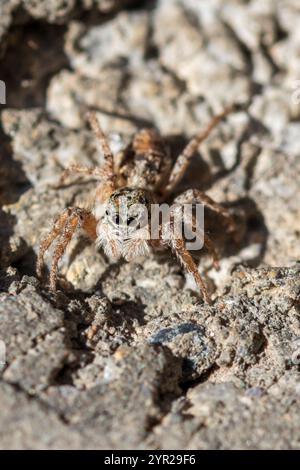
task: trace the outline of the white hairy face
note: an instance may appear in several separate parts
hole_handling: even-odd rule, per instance
[[[112,194],[105,207],[105,212],[98,226],[98,244],[103,247],[106,254],[110,257],[116,259],[122,256],[128,260],[140,255],[143,255],[149,252],[149,246],[148,242],[149,234],[149,220],[151,209],[151,204],[150,199],[145,190],[139,189],[134,189],[124,188]]]

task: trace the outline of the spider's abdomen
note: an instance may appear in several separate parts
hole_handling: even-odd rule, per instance
[[[171,168],[171,161],[168,150],[166,147],[162,138],[155,130],[149,129],[143,129],[136,134],[131,145],[127,150],[127,156],[125,156],[125,161],[121,171],[123,176],[125,176],[128,186],[135,187],[144,188],[150,191],[158,190],[162,184]]]

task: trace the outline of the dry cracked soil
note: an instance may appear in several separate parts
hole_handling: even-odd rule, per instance
[[[6,105],[0,105],[0,338],[7,351],[0,371],[0,448],[5,449],[133,449],[300,449],[300,264],[299,260],[300,218],[300,81],[300,9],[299,0],[159,0],[155,1],[109,0],[0,0],[0,79],[6,83]],[[74,204],[84,206],[95,186],[95,181],[81,179],[62,186],[57,183],[64,168],[74,162],[92,166],[102,160],[84,116],[87,109],[95,109],[115,152],[125,146],[138,128],[154,126],[163,134],[175,158],[189,138],[225,105],[236,101],[248,103],[246,109],[226,119],[200,148],[181,186],[201,188],[236,214],[240,228],[234,241],[222,228],[222,222],[207,214],[208,228],[221,256],[220,271],[215,270],[207,254],[199,253],[199,268],[214,295],[213,306],[204,305],[192,282],[169,252],[126,263],[112,263],[96,248],[78,234],[61,264],[59,290],[55,295],[34,274],[39,241],[61,209]]]

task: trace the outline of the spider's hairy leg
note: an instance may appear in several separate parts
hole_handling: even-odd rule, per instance
[[[87,113],[87,118],[94,133],[99,142],[103,152],[105,161],[105,168],[111,172],[111,177],[114,178],[114,158],[107,139],[101,127],[95,112],[91,111]]]
[[[200,145],[209,135],[216,126],[227,116],[233,112],[241,109],[240,105],[233,105],[223,110],[224,111],[219,114],[213,117],[205,129],[200,131],[187,145],[184,149],[182,153],[178,156],[174,166],[170,174],[168,182],[164,191],[163,190],[164,195],[168,195],[172,192],[182,179],[192,159],[196,153]]]
[[[37,262],[37,276],[41,278],[44,261],[44,256],[46,252],[50,247],[54,240],[58,238],[54,251],[50,272],[50,286],[51,290],[56,291],[56,285],[58,264],[73,236],[77,228],[83,228],[87,235],[91,238],[95,240],[97,236],[96,231],[97,221],[91,212],[84,209],[78,208],[67,208],[58,218],[55,223],[53,228],[43,241],[41,242]]]
[[[212,304],[211,299],[207,289],[207,287],[198,270],[197,266],[188,250],[186,248],[185,243],[183,239],[174,239],[171,243],[171,247],[175,254],[186,270],[188,272],[192,274],[196,283],[203,295],[204,300],[209,304]]]
[[[75,232],[78,227],[79,223],[79,219],[76,215],[69,218],[63,230],[63,233],[61,234],[55,247],[50,270],[50,288],[52,291],[56,291],[57,274],[58,266],[59,261],[63,255]]]
[[[90,167],[82,166],[78,164],[72,164],[64,170],[60,178],[59,183],[60,184],[61,184],[65,183],[66,179],[68,179],[70,175],[74,174],[78,174],[96,177],[97,178],[105,178],[106,174],[104,169],[97,167]]]
[[[91,111],[87,113],[87,118],[94,133],[101,146],[104,156],[104,160],[105,160],[103,168],[101,169],[103,173],[103,181],[99,185],[96,192],[96,199],[103,202],[117,189],[117,179],[118,175],[116,172],[114,165],[114,157],[109,145],[108,141],[102,129],[98,120],[95,112]]]
[[[207,250],[211,256],[213,261],[213,265],[217,271],[220,267],[219,262],[219,256],[213,242],[206,232],[205,234],[204,228],[200,227],[197,222],[195,215],[183,211],[182,215],[182,219],[181,219],[185,226],[188,226],[196,236],[202,240],[204,246]],[[184,201],[184,197],[179,197],[174,202],[180,201],[182,203],[180,204],[189,203]],[[184,196],[185,192],[183,195]]]
[[[212,198],[205,193],[197,189],[189,189],[176,198],[174,202],[182,204],[190,204],[197,203],[202,204],[206,207],[219,214],[223,216],[225,220],[230,231],[234,232],[236,229],[236,224],[229,210],[213,200]]]
[[[66,224],[68,216],[68,212],[64,211],[57,219],[54,224],[52,229],[44,239],[40,243],[38,255],[36,267],[37,276],[40,278],[42,277],[42,273],[44,262],[44,256],[46,252],[49,248],[54,240],[61,234]]]

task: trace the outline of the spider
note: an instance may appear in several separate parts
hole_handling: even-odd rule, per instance
[[[102,248],[107,255],[117,259],[122,257],[129,261],[139,255],[145,255],[152,249],[156,250],[170,247],[186,270],[192,275],[206,302],[210,304],[211,300],[207,287],[199,272],[198,268],[186,246],[186,240],[174,230],[168,240],[163,235],[165,227],[161,226],[157,238],[138,236],[144,234],[145,225],[141,224],[134,237],[127,237],[132,223],[141,223],[141,214],[135,209],[138,204],[150,208],[151,204],[172,200],[176,205],[199,203],[220,214],[227,223],[228,230],[234,231],[234,222],[229,210],[217,203],[199,189],[190,189],[175,197],[173,195],[200,144],[205,140],[217,124],[230,113],[239,109],[239,105],[233,105],[214,117],[204,130],[198,132],[177,158],[174,164],[162,137],[154,129],[142,129],[136,134],[118,162],[111,150],[106,137],[101,128],[95,112],[89,112],[87,118],[102,149],[104,160],[102,167],[89,168],[74,164],[64,171],[61,181],[73,174],[89,175],[98,180],[92,210],[76,207],[69,207],[58,216],[52,229],[40,244],[37,262],[37,274],[41,279],[45,254],[52,244],[56,240],[50,271],[50,290],[56,291],[58,264],[77,229],[81,229]],[[218,268],[218,256],[212,240],[203,232],[203,244],[212,256],[214,265]],[[124,204],[127,211],[127,218],[120,213]]]

